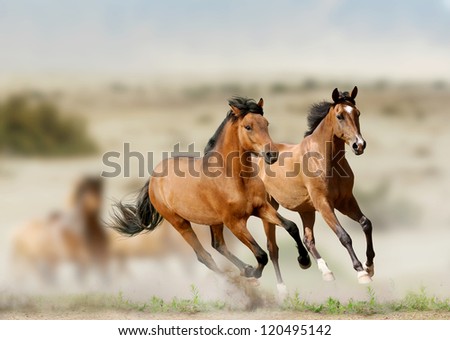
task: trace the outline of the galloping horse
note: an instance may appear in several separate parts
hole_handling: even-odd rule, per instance
[[[354,175],[345,157],[345,144],[348,144],[356,155],[362,155],[367,144],[361,135],[359,121],[360,112],[356,106],[355,99],[358,90],[356,85],[352,92],[339,92],[337,88],[332,93],[333,102],[323,102],[313,105],[308,116],[309,128],[300,144],[274,144],[280,153],[278,162],[269,166],[259,162],[260,175],[270,196],[272,205],[276,208],[280,205],[288,209],[299,213],[303,223],[305,245],[316,260],[324,280],[334,280],[334,275],[316,249],[313,229],[316,211],[320,212],[325,221],[337,236],[350,255],[359,283],[369,283],[374,273],[374,255],[372,237],[372,225],[369,219],[362,213],[352,192],[354,181]],[[367,259],[364,266],[359,261],[352,247],[352,240],[335,216],[334,208],[360,224],[365,234],[367,245],[366,253]],[[274,265],[279,285],[283,283],[278,263],[278,249],[276,245],[274,225],[268,221],[263,221],[266,234],[268,239],[270,255]]]
[[[312,265],[309,256],[301,241],[298,228],[294,223],[280,216],[269,203],[263,182],[252,170],[251,154],[261,156],[268,165],[277,161],[278,151],[268,133],[268,122],[263,116],[263,99],[257,103],[252,100],[236,97],[228,101],[231,109],[209,143],[210,152],[202,158],[180,157],[165,159],[157,165],[149,181],[142,189],[136,204],[117,203],[111,227],[125,235],[132,235],[155,229],[164,218],[178,231],[194,250],[199,261],[215,272],[221,272],[213,259],[199,241],[191,226],[191,222],[211,226],[212,246],[235,264],[243,276],[259,278],[268,260],[267,255],[253,238],[246,226],[247,219],[252,215],[257,216],[268,223],[283,226],[295,241],[299,251],[298,262],[304,269]],[[243,263],[228,251],[223,238],[223,223],[227,226],[235,236],[251,250],[259,263],[256,268]]]

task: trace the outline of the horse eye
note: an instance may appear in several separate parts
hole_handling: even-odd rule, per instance
[[[251,126],[250,125],[246,125],[245,128],[247,130],[251,130]]]
[[[344,118],[344,116],[340,114],[338,115],[337,116],[338,121],[339,120],[343,120]]]

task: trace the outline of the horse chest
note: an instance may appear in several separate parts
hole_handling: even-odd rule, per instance
[[[230,196],[227,201],[227,205],[234,215],[245,216],[250,216],[256,208],[261,207],[265,203],[266,197],[265,191],[262,186],[262,188],[256,188],[247,186],[238,191],[240,193],[235,195]]]
[[[334,177],[329,177],[318,179],[317,183],[313,192],[314,199],[316,199],[320,196],[326,197],[328,201],[335,203],[347,196],[351,195],[352,191],[353,182],[352,178],[343,177],[339,176],[332,176]]]

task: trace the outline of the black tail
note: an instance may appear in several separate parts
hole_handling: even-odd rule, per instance
[[[149,181],[148,181],[141,190],[138,197],[136,204],[126,204],[119,202],[115,204],[112,218],[112,222],[109,226],[124,235],[133,236],[144,231],[149,231],[153,230],[162,222],[163,218],[156,210],[150,201],[148,190]]]

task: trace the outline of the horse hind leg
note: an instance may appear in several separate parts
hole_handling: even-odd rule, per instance
[[[334,274],[328,267],[325,261],[320,254],[316,248],[314,234],[315,210],[310,212],[301,212],[299,213],[302,220],[304,233],[304,243],[309,252],[313,255],[317,262],[318,268],[321,271],[323,280],[326,281],[331,281],[335,280]]]
[[[368,273],[370,277],[374,277],[374,264],[373,260],[375,256],[375,253],[373,248],[372,231],[372,224],[370,220],[365,216],[363,215],[358,221],[360,224],[365,234],[366,238],[367,247],[366,252],[367,259],[365,264],[363,265],[365,269]]]
[[[269,256],[273,265],[277,280],[277,286],[278,296],[280,301],[284,301],[288,296],[288,290],[286,286],[282,277],[281,272],[279,265],[279,248],[276,242],[276,225],[263,220],[264,229],[267,239],[267,247],[269,252]]]
[[[221,273],[221,271],[218,267],[211,255],[205,250],[191,226],[190,222],[177,216],[166,218],[172,225],[181,235],[188,244],[192,247],[195,252],[197,256],[198,261],[202,263],[208,267],[208,268],[217,273]]]
[[[267,241],[267,247],[269,254],[270,259],[273,265],[276,276],[277,282],[277,286],[278,296],[280,301],[284,301],[288,296],[288,290],[286,286],[282,277],[280,268],[279,263],[279,248],[276,242],[276,225],[265,220],[263,220],[264,230],[266,235]],[[280,204],[272,197],[268,194],[268,202],[276,211]]]
[[[242,261],[229,251],[225,241],[223,233],[224,225],[220,224],[221,225],[214,225],[210,226],[211,236],[211,246],[215,249],[226,258],[236,266],[239,270],[242,276],[246,276],[246,277],[250,276],[254,269],[251,265],[247,264]]]

